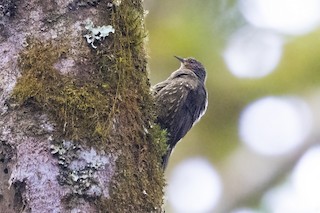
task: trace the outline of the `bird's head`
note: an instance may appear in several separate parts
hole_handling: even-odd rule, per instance
[[[206,77],[206,72],[204,67],[200,62],[195,59],[190,57],[188,58],[183,58],[176,56],[175,56],[181,63],[181,68],[186,68],[192,71],[198,76],[200,80],[204,82]]]

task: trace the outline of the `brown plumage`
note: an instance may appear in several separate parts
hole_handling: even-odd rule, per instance
[[[153,95],[154,95],[158,111],[157,118],[157,122],[163,129],[167,129],[168,135],[168,150],[165,156],[163,156],[163,167],[167,167],[168,160],[173,149],[179,140],[184,137],[191,128],[202,116],[205,112],[207,107],[207,92],[205,87],[206,71],[202,64],[193,58],[185,58],[185,59],[175,56],[181,63],[180,68],[172,73],[166,80],[157,84],[153,87]]]

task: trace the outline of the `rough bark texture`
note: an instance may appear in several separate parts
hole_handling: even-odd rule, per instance
[[[149,93],[149,81],[147,76],[144,43],[146,33],[144,29],[144,12],[140,0],[130,0],[116,1],[106,0],[80,1],[44,0],[40,1],[6,0],[0,2],[0,149],[0,212],[161,212],[164,182],[160,161],[165,149],[165,133],[154,122],[153,101]],[[110,25],[116,30],[107,36],[90,44],[83,36],[92,33],[88,28],[91,22],[99,32],[99,27]],[[94,35],[101,36],[101,31]]]

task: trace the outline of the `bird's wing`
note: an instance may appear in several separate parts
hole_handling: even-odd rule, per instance
[[[197,83],[196,79],[189,76],[187,77],[181,76],[173,80],[175,81],[170,81],[156,94],[155,99],[157,103],[158,108],[158,123],[160,123],[163,128],[167,128],[169,133],[170,133],[169,138],[171,142],[169,142],[172,147],[185,135],[192,126],[194,120],[192,112],[189,107],[188,99],[190,99],[190,95],[195,88],[197,87]]]
[[[166,86],[168,85],[168,81],[167,80],[162,82],[161,82],[157,84],[152,87],[151,88],[151,92],[153,96],[156,96],[160,90],[161,90]]]

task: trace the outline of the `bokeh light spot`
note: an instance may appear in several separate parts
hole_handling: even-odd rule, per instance
[[[239,3],[240,10],[246,19],[252,24],[259,27],[276,30],[277,31],[286,34],[296,35],[303,34],[307,33],[313,30],[319,25],[320,21],[320,0],[240,0]]]
[[[226,48],[223,55],[226,63],[231,73],[238,77],[243,78],[257,78],[265,76],[273,71],[278,64],[281,58],[282,54],[283,41],[280,37],[274,34],[264,30],[260,30],[255,28],[249,27],[244,27],[231,36],[229,40]]]
[[[277,154],[282,154],[295,148],[302,143],[310,131],[311,127],[311,113],[306,103],[297,98],[266,97],[251,104],[243,111],[240,120],[240,125],[239,130],[242,141],[255,151],[259,153],[268,155]]]
[[[320,160],[320,146],[317,147],[312,149],[305,153],[301,160],[299,162],[295,169],[294,169],[292,178],[294,187],[295,187],[298,193],[303,195],[304,199],[308,200],[308,202],[310,202],[319,203],[319,209],[320,207],[319,198],[320,196]]]
[[[269,208],[268,212],[279,213],[287,212],[294,213],[316,213],[320,212],[320,205],[319,201],[320,193],[320,185],[319,181],[320,177],[320,145],[311,149],[305,153],[298,163],[288,181],[283,185],[281,185],[271,190],[265,195],[263,199],[263,203]]]
[[[239,209],[233,210],[233,211],[229,213],[259,213],[259,212],[249,208],[241,208]]]
[[[220,198],[222,187],[220,179],[216,171],[209,162],[201,158],[192,158],[194,159],[189,159],[183,162],[174,169],[173,173],[170,178],[169,183],[168,190],[167,188],[169,202],[171,203],[177,213],[190,213],[207,212],[211,212],[217,203],[219,198]]]

